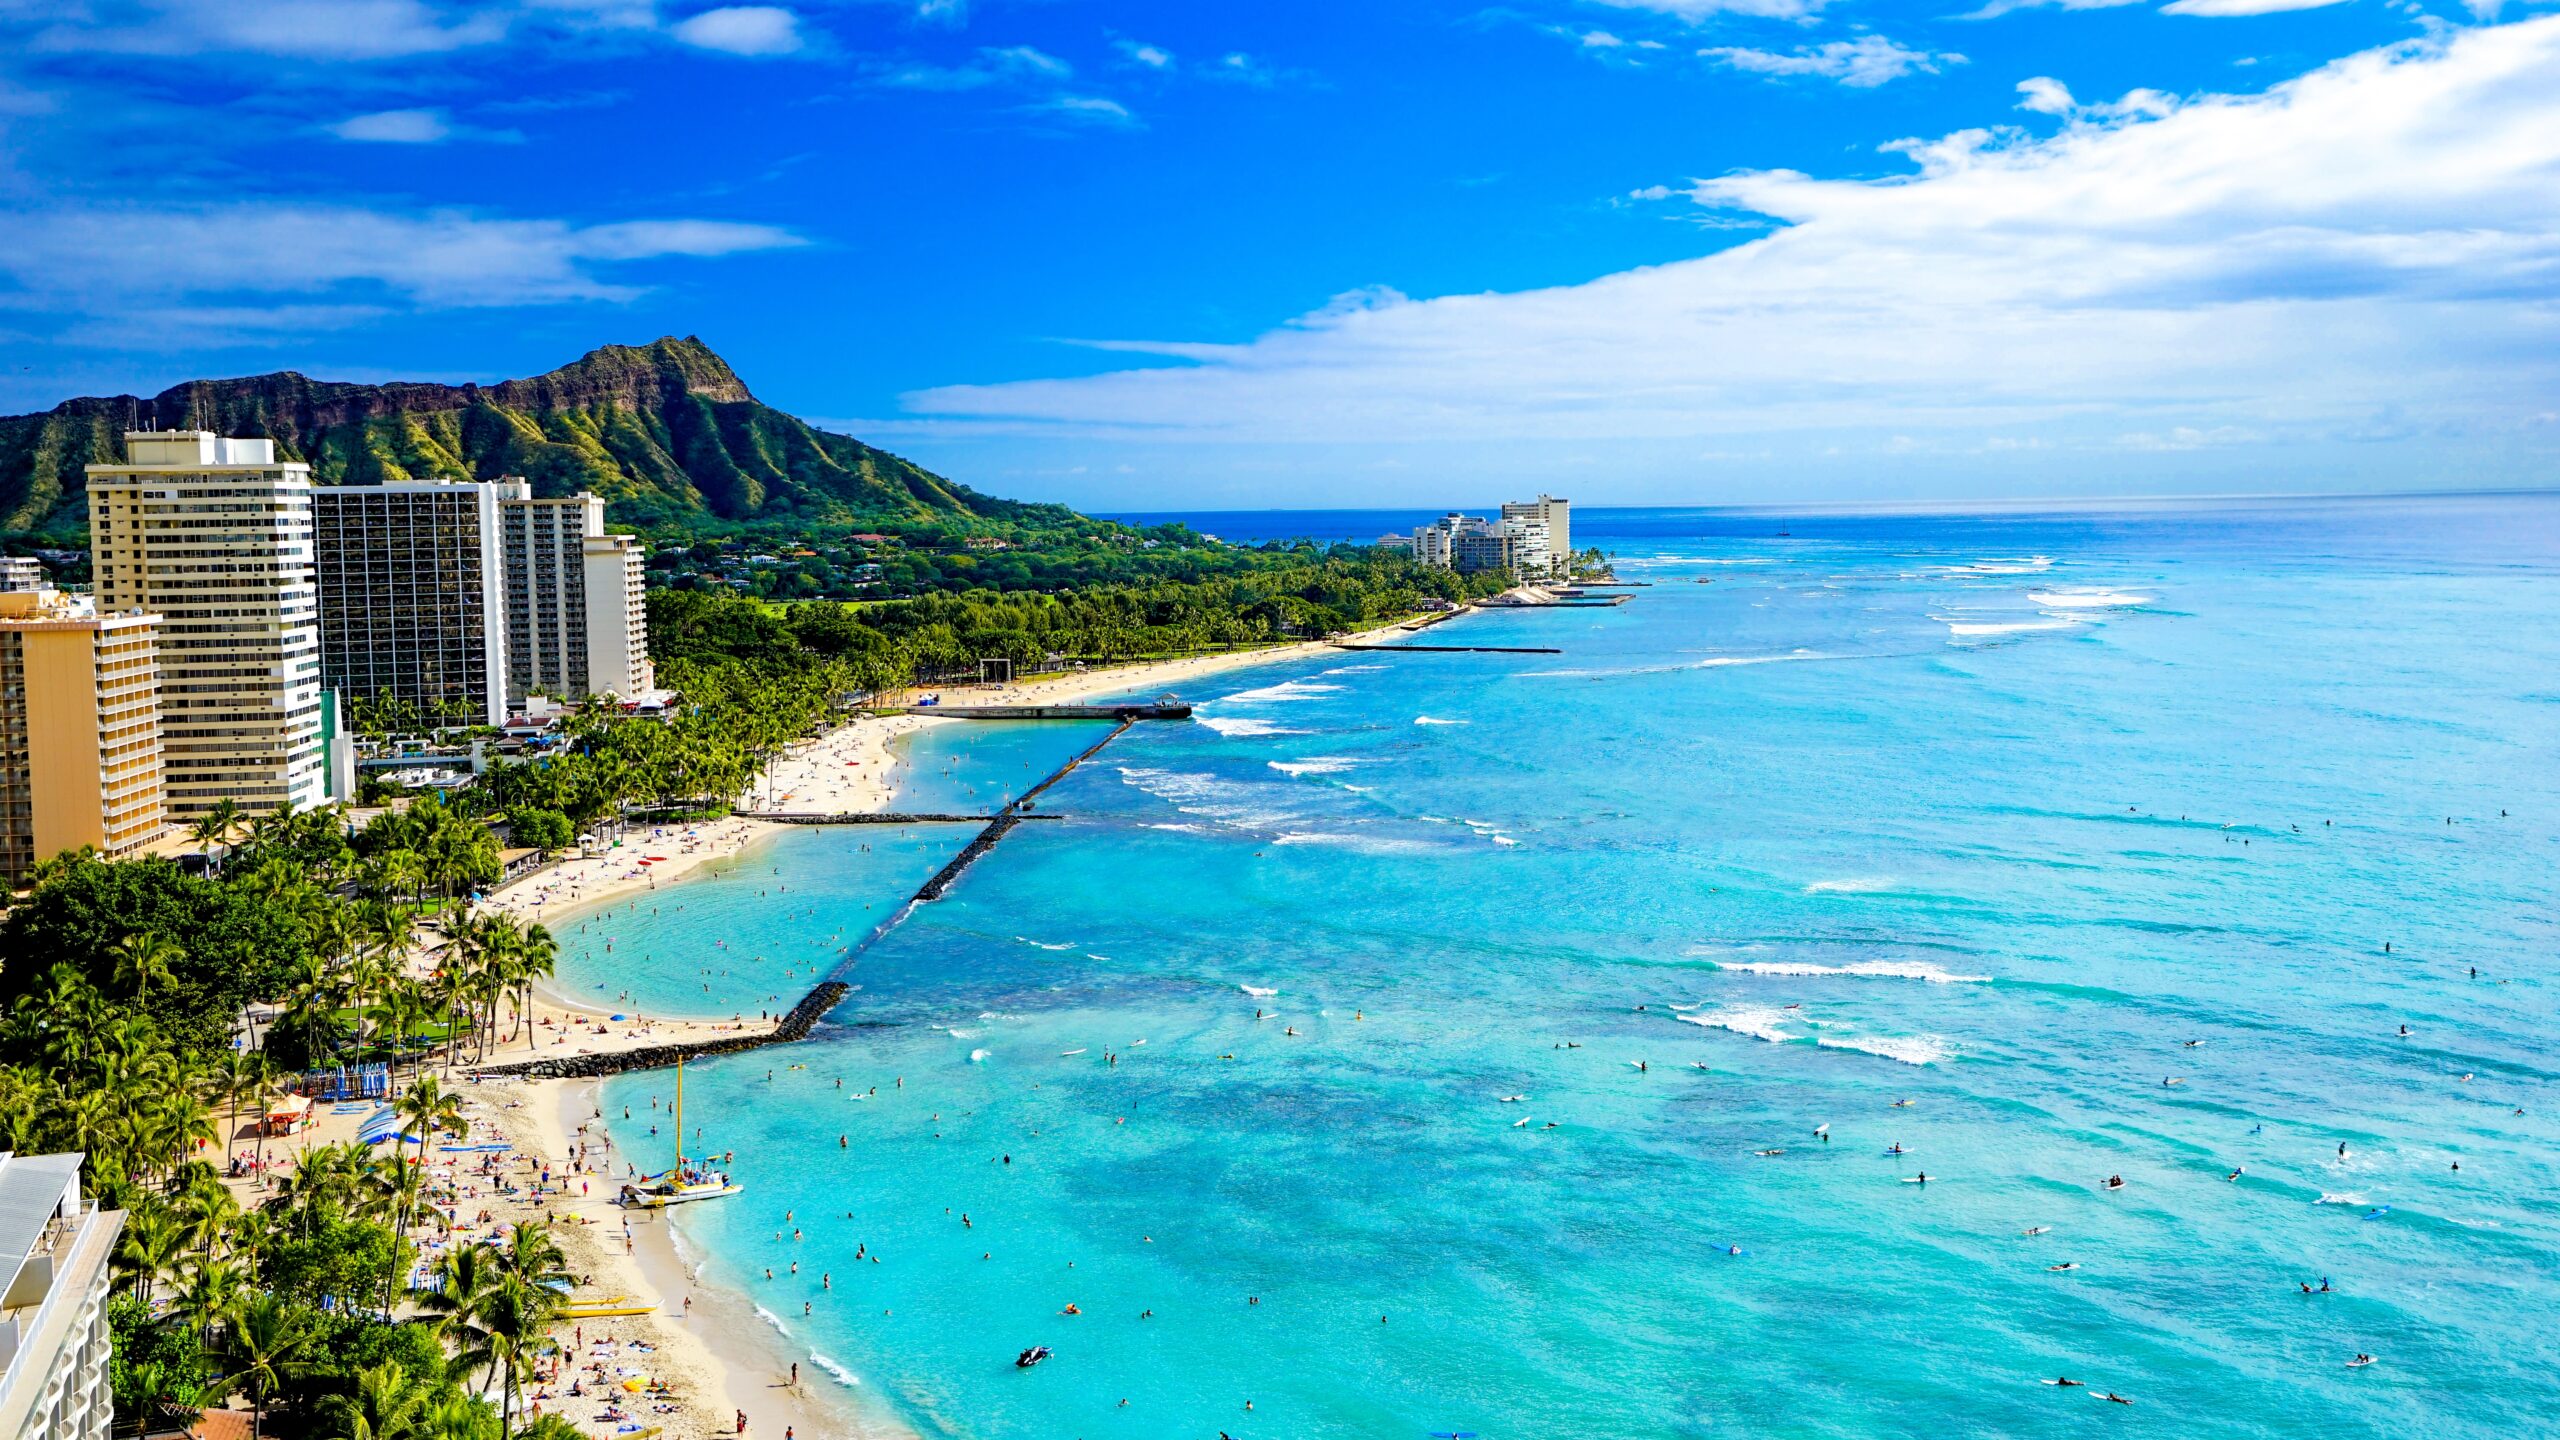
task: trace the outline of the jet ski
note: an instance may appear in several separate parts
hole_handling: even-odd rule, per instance
[[[1052,1353],[1049,1347],[1040,1345],[1023,1350],[1017,1357],[1015,1363],[1017,1367],[1027,1369],[1050,1357]]]

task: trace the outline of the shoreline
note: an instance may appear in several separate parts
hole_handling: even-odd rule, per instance
[[[653,1418],[667,1440],[705,1440],[734,1433],[735,1415],[745,1415],[750,1436],[797,1433],[854,1440],[917,1440],[917,1434],[829,1371],[765,1320],[744,1287],[714,1274],[709,1256],[688,1263],[670,1211],[624,1211],[613,1203],[620,1143],[603,1111],[600,1079],[544,1080],[512,1077],[472,1078],[464,1090],[468,1115],[556,1170],[566,1169],[582,1124],[608,1157],[587,1183],[603,1193],[551,1197],[555,1233],[588,1294],[625,1296],[658,1307],[649,1315],[562,1323],[576,1334],[627,1336],[648,1346],[652,1371],[675,1383],[674,1410]],[[737,859],[789,828],[747,812],[715,822],[653,829],[636,850],[631,838],[603,855],[567,861],[500,888],[486,904],[544,923],[570,923]],[[908,715],[856,715],[825,735],[787,748],[757,786],[775,802],[839,813],[886,810],[895,803],[908,755],[899,742],[935,725],[969,722]],[[1060,702],[1157,688],[1241,669],[1331,653],[1331,641],[1308,642],[1071,672],[1004,685],[952,687],[985,704]],[[646,1017],[634,1008],[618,1028],[605,1018],[620,1012],[537,982],[525,1027],[527,1059],[578,1040],[579,1053],[606,1053],[725,1033],[758,1023],[699,1017]],[[593,1424],[556,1390],[548,1405],[586,1428]],[[1401,621],[1347,637],[1357,644],[1401,632]],[[621,1221],[628,1246],[614,1250],[615,1228],[602,1216]],[[514,1058],[507,1047],[492,1047],[491,1064]],[[804,1367],[797,1388],[787,1382],[793,1365]]]

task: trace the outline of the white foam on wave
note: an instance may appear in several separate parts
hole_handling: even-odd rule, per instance
[[[1449,719],[1423,715],[1416,717],[1413,723],[1418,726],[1462,726],[1472,723],[1465,719]]]
[[[1246,785],[1207,774],[1133,766],[1118,767],[1124,782],[1173,805],[1179,811],[1236,828],[1268,830],[1297,818],[1293,811],[1269,803],[1279,792],[1275,787]]]
[[[2323,1192],[2313,1204],[2365,1205],[2369,1203],[2366,1197],[2360,1193],[2352,1192],[2337,1193]]]
[[[1505,847],[1517,847],[1520,842],[1514,838],[1496,831],[1490,837],[1495,845]]]
[[[2067,617],[2048,617],[2032,621],[1990,622],[1961,621],[1942,616],[1932,616],[1948,626],[1951,636],[1957,639],[1987,638],[2015,634],[2074,629],[2081,624],[2079,620]]]
[[[1060,951],[1074,948],[1075,942],[1069,942],[1053,944],[1030,939],[1026,937],[1018,935],[1014,937],[1018,941],[1040,949],[1051,951]]]
[[[2120,608],[2152,604],[2153,597],[2134,593],[2099,589],[2031,591],[2027,598],[2033,603],[2052,609],[2071,610]]]
[[[2041,573],[2050,569],[2054,562],[2052,557],[2039,555],[2024,557],[1992,557],[1968,564],[1949,567],[1954,573],[1998,575]]]
[[[1148,824],[1146,828],[1163,831],[1193,834],[1209,834],[1210,827],[1197,824],[1180,822],[1159,822]]]
[[[1301,846],[1305,845],[1328,846],[1384,855],[1398,855],[1426,853],[1439,848],[1422,842],[1377,835],[1341,832],[1294,831],[1277,834],[1269,843],[1274,845]]]
[[[859,1388],[863,1382],[853,1372],[824,1353],[811,1350],[807,1356],[812,1363],[827,1373],[839,1383],[848,1388]]]
[[[1354,664],[1326,669],[1319,674],[1325,676],[1374,672],[1385,670],[1385,666],[1381,664]]]
[[[1276,988],[1260,987],[1248,984],[1240,984],[1238,988],[1245,994],[1259,998],[1269,998],[1275,996],[1278,992]]]
[[[1718,1029],[1774,1043],[1785,1043],[1800,1038],[1784,1028],[1788,1022],[1785,1012],[1767,1007],[1735,1007],[1692,1013],[1681,1013],[1680,1007],[1674,1007],[1678,1019],[1707,1028]]]
[[[989,1057],[992,1052],[983,1048],[971,1050],[968,1058],[970,1064],[983,1064]]]
[[[1522,672],[1522,678],[1597,678],[1675,673],[1687,671],[1827,659],[1832,657],[1812,650],[1800,648],[1787,654],[1737,656],[1719,655],[1696,660],[1610,669],[1571,669]]]
[[[1946,1058],[1950,1052],[1944,1043],[1935,1036],[1898,1037],[1880,1036],[1862,1036],[1844,1037],[1821,1036],[1816,1039],[1817,1046],[1828,1049],[1845,1049],[1878,1056],[1910,1065],[1927,1065]]]
[[[1310,680],[1294,680],[1248,690],[1224,697],[1221,703],[1253,704],[1310,700],[1342,691],[1343,686],[1323,684]]]
[[[1281,727],[1269,720],[1257,717],[1195,716],[1198,723],[1220,735],[1231,738],[1245,738],[1304,734],[1309,732]]]
[[[954,1027],[934,1027],[943,1030],[953,1038],[957,1040],[967,1040],[979,1038],[984,1032],[975,1030],[966,1030]]]
[[[1298,761],[1271,761],[1267,763],[1271,769],[1294,777],[1343,773],[1350,769],[1357,761],[1345,757],[1317,756]]]
[[[1830,966],[1800,962],[1736,962],[1714,962],[1720,970],[1784,977],[1850,977],[1906,979],[1941,984],[1990,983],[1991,976],[1952,973],[1927,963],[1874,961],[1844,966]]]
[[[1804,888],[1805,894],[1838,893],[1874,893],[1891,889],[1896,882],[1892,876],[1870,876],[1818,881],[1807,884]]]

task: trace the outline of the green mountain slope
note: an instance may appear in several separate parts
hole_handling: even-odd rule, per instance
[[[1072,518],[1067,509],[991,498],[847,436],[822,431],[756,400],[724,360],[695,338],[669,338],[639,347],[607,346],[547,374],[486,387],[407,382],[372,385],[319,381],[293,372],[182,384],[149,398],[125,396],[74,399],[41,414],[0,418],[0,531],[69,535],[85,528],[84,464],[122,458],[121,433],[130,428],[201,428],[232,436],[271,436],[286,457],[309,462],[321,483],[357,484],[420,478],[484,479],[521,474],[544,496],[590,490],[606,497],[616,524],[681,528],[743,521],[822,523],[991,519],[1048,524]]]

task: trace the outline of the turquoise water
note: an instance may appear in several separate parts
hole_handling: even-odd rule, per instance
[[[857,960],[854,994],[812,1044],[689,1069],[689,1114],[750,1189],[681,1216],[688,1239],[869,1405],[933,1436],[1963,1436],[2548,1434],[2546,1380],[2560,1356],[2560,1225],[2550,1116],[2555,805],[2560,793],[2560,502],[2510,499],[2003,517],[1797,517],[1629,512],[1576,526],[1651,585],[1626,607],[1471,617],[1434,638],[1561,647],[1562,655],[1353,655],[1242,672],[1191,687],[1200,722],[1140,726],[1049,795],[1066,820],[1027,828]],[[820,957],[912,876],[823,834],[773,850],[756,897],[688,884],[645,932],[673,1008],[721,939]],[[665,1076],[615,1081],[610,1103],[645,1106]]]

